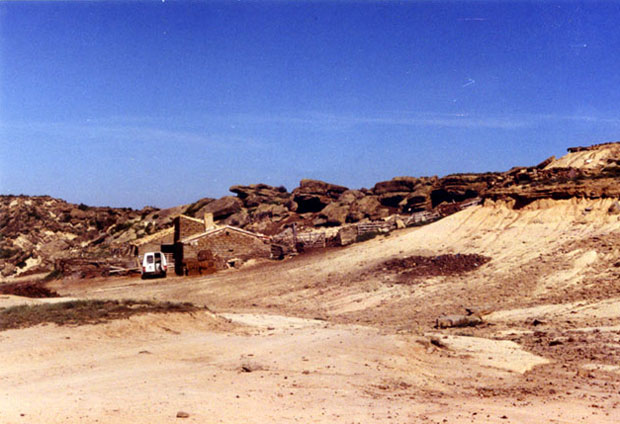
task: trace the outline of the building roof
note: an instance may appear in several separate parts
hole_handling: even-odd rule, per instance
[[[178,217],[182,217],[189,220],[204,224],[204,220],[188,216],[183,214],[179,214]]]
[[[200,238],[218,233],[225,230],[230,230],[234,231],[260,239],[264,241],[272,240],[267,236],[259,233],[255,233],[250,231],[244,230],[240,228],[227,225],[224,226],[216,227],[208,230],[202,233],[191,235],[185,238],[180,241],[182,243],[187,243]]]
[[[141,238],[129,243],[135,246],[141,246],[152,241],[157,239],[174,233],[174,226],[170,227],[152,234]],[[203,220],[192,217],[183,214],[179,214],[173,217],[175,218],[180,217],[199,223],[204,224]]]
[[[135,246],[141,246],[152,241],[169,235],[173,235],[174,233],[174,227],[170,227],[152,234],[133,241],[133,242],[130,243]]]

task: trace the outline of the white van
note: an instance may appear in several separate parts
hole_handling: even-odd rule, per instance
[[[161,252],[148,252],[144,254],[142,265],[142,277],[143,279],[149,276],[159,276],[166,277],[167,271],[167,261],[165,255]]]

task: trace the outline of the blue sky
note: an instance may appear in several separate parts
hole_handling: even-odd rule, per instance
[[[534,165],[551,155],[562,156],[566,148],[620,139],[620,2],[535,1],[185,1],[0,2],[0,194],[46,194],[92,205],[165,207],[228,194],[230,185],[262,182],[294,189],[301,178],[316,178],[358,189],[400,175],[442,175],[458,172],[502,171],[517,165]]]

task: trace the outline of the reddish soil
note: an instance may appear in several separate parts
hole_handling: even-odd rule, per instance
[[[124,300],[78,300],[40,305],[22,305],[6,309],[0,309],[0,331],[11,329],[29,327],[44,323],[53,323],[59,325],[76,325],[99,324],[118,319],[125,319],[133,315],[152,313],[189,313],[198,311],[205,308],[201,308],[188,303],[159,302]]]
[[[51,298],[61,296],[56,292],[45,287],[39,282],[21,282],[19,283],[13,283],[0,286],[0,294],[13,295],[31,298]]]
[[[435,276],[449,276],[462,274],[474,270],[483,265],[491,260],[491,258],[476,254],[445,254],[436,256],[411,256],[403,258],[398,258],[389,260],[380,265],[378,269],[385,271],[400,273],[405,278],[401,282],[409,281],[409,278]]]

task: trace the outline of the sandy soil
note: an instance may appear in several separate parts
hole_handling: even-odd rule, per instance
[[[44,326],[0,332],[0,422],[58,423],[69,422],[151,423],[181,421],[208,423],[322,422],[467,423],[620,423],[620,219],[606,212],[614,199],[598,200],[539,201],[517,211],[502,203],[470,208],[428,226],[405,230],[349,247],[307,254],[280,263],[267,263],[204,277],[157,280],[107,279],[56,282],[52,287],[63,295],[80,298],[130,298],[187,301],[206,305],[216,313],[144,315],[93,326],[69,327]],[[406,279],[400,271],[381,268],[386,260],[415,255],[481,254],[492,260],[466,274]],[[482,309],[485,322],[477,327],[439,330],[432,327],[438,315],[464,313],[466,306]],[[14,298],[0,299],[0,308],[19,301]],[[189,418],[175,418],[178,411],[188,412]]]
[[[620,157],[620,150],[616,144],[610,144],[605,146],[601,146],[594,150],[587,150],[569,153],[553,161],[546,167],[547,169],[559,167],[572,167],[590,169],[600,168],[608,164],[607,159],[614,159]]]

